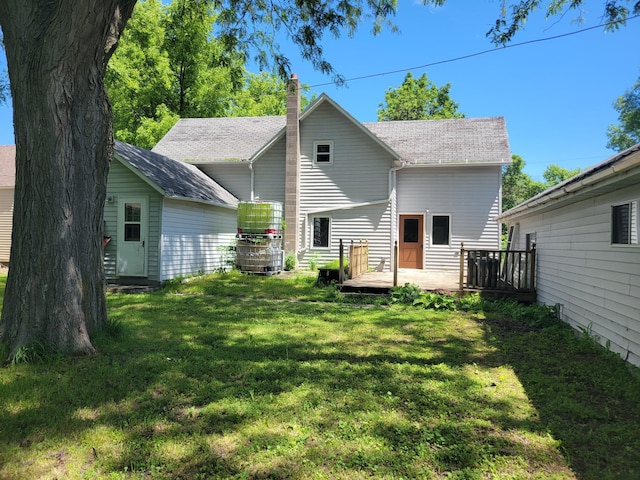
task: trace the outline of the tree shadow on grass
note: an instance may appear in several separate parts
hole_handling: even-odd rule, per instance
[[[38,443],[56,448],[78,438],[97,438],[95,430],[108,430],[114,444],[86,445],[86,450],[94,449],[101,473],[132,472],[164,478],[230,478],[244,475],[250,478],[301,478],[319,470],[327,476],[381,476],[418,478],[434,472],[468,471],[469,479],[493,468],[493,462],[514,459],[532,463],[526,468],[563,468],[558,458],[549,459],[549,444],[532,445],[531,438],[520,438],[513,430],[539,437],[544,433],[538,420],[518,411],[520,398],[494,395],[490,382],[474,373],[474,365],[489,369],[499,366],[503,353],[472,333],[478,323],[462,321],[452,329],[445,329],[448,317],[408,314],[409,310],[368,309],[365,317],[344,305],[291,303],[275,308],[273,302],[256,302],[206,296],[170,296],[161,294],[111,299],[113,318],[125,323],[123,340],[104,338],[98,344],[100,355],[50,364],[24,367],[24,376],[16,375],[3,388],[2,404],[16,407],[0,409],[1,440],[5,445],[4,464],[24,462],[23,452],[40,456]]]
[[[513,367],[529,398],[539,413],[540,421],[553,437],[561,442],[561,448],[572,469],[581,480],[622,479],[640,478],[640,381],[635,368],[628,365],[616,355],[607,351],[586,336],[580,337],[567,325],[561,323],[542,329],[528,327],[517,320],[489,317],[485,322],[487,341],[498,348],[505,362]]]

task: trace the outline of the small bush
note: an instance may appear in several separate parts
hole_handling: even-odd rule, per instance
[[[420,306],[426,309],[443,310],[457,310],[456,299],[447,295],[424,291],[416,284],[406,283],[402,286],[393,287],[390,292],[390,299],[391,303],[398,303],[416,306]]]
[[[290,271],[295,270],[295,269],[297,265],[297,261],[296,256],[294,252],[290,252],[286,255],[285,259],[285,263],[284,267],[285,271]]]
[[[478,312],[483,310],[485,302],[483,298],[477,293],[467,294],[458,297],[456,302],[458,310],[462,311],[471,312]]]
[[[308,263],[309,269],[313,271],[317,270],[318,264],[318,256],[316,253],[309,258]]]
[[[457,310],[455,299],[449,296],[441,294],[427,292],[423,292],[413,303],[414,306],[422,306],[427,309],[442,310]]]
[[[420,298],[421,294],[425,292],[416,284],[405,283],[403,286],[392,287],[390,291],[391,303],[398,303],[410,305],[413,305],[416,300]]]

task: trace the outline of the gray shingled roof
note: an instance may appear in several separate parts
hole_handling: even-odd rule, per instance
[[[179,160],[189,162],[218,161],[245,161],[249,159],[283,129],[286,125],[286,116],[269,116],[265,117],[196,118],[180,119],[172,129],[159,142],[151,151]]]
[[[166,196],[172,198],[205,201],[205,202],[235,207],[238,203],[238,199],[196,167],[141,148],[121,142],[115,141],[115,153],[135,168],[163,191]]]
[[[377,122],[360,124],[400,156],[402,161],[409,164],[448,164],[511,163],[511,156],[505,120],[501,117],[433,120]],[[190,162],[208,162],[238,160],[245,161],[250,159],[273,138],[282,132],[286,125],[286,116],[272,117],[256,117],[181,119],[152,150],[175,159]],[[302,115],[302,122],[320,102],[329,101],[342,109],[324,94]],[[352,121],[357,121],[343,111]]]
[[[511,155],[505,121],[503,117],[493,117],[489,118],[471,118],[432,120],[379,122],[362,124],[391,148],[398,153],[404,162],[412,164],[422,164],[511,163]]]
[[[16,154],[15,145],[9,145],[5,146],[0,146],[0,187],[15,187],[15,156]]]

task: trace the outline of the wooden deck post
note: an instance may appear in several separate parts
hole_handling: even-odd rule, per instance
[[[357,258],[356,250],[355,250],[353,238],[350,242],[349,253],[349,273],[348,277],[353,279],[356,275],[357,277],[356,268],[358,263]]]
[[[535,292],[535,273],[536,267],[535,269],[536,257],[536,247],[535,243],[533,243],[531,248],[530,281],[530,290],[531,292]]]
[[[459,289],[461,292],[464,288],[464,257],[465,253],[464,248],[464,244],[465,243],[461,242],[460,252],[459,279]]]
[[[393,265],[394,263],[393,284],[395,288],[398,284],[398,244],[397,239],[394,244],[393,259],[394,257]]]
[[[343,241],[344,240],[340,239],[339,244],[339,280],[338,278],[339,285],[342,285],[344,281],[344,263],[343,259],[344,249]]]

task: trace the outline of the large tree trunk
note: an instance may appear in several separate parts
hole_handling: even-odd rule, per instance
[[[113,140],[110,108],[103,81],[106,65],[121,32],[133,9],[136,0],[3,0],[0,4],[0,17],[8,63],[13,105],[16,142],[16,181],[11,258],[0,328],[0,340],[9,346],[10,358],[22,346],[38,341],[56,350],[73,353],[93,353],[90,337],[107,321],[102,251],[102,223],[108,171],[113,152]]]

